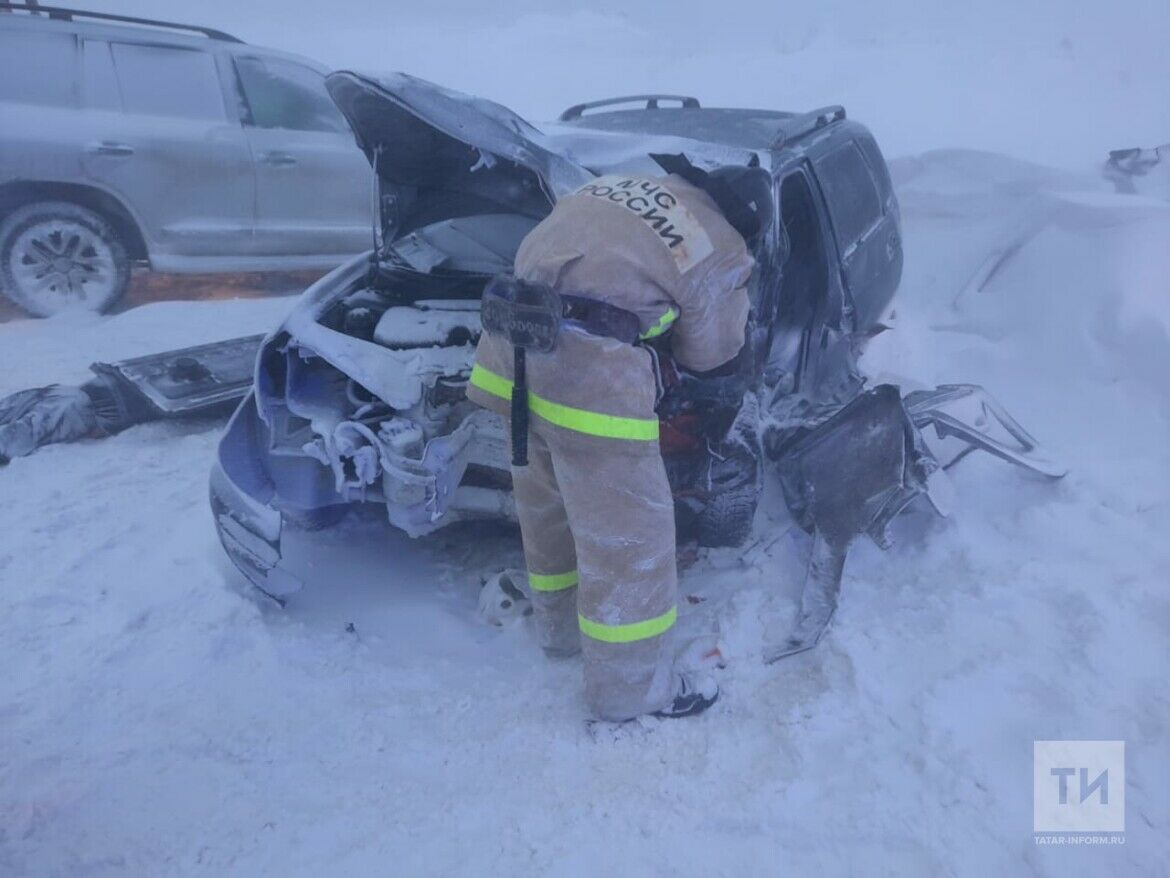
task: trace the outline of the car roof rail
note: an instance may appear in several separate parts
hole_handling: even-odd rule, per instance
[[[829,105],[797,116],[784,121],[776,140],[773,145],[773,149],[778,149],[787,143],[846,118],[846,112],[843,106],[837,105]]]
[[[194,32],[202,34],[210,39],[236,43],[244,43],[239,38],[215,29],[194,25],[93,11],[41,5],[36,2],[16,3],[5,0],[0,5],[0,12],[8,12],[19,11],[47,15],[48,19],[72,21],[76,18],[90,19]]]
[[[675,101],[680,102],[683,108],[699,108],[700,104],[697,98],[690,96],[663,94],[645,94],[610,98],[576,104],[563,111],[559,117],[559,121],[570,121],[581,117],[585,111],[607,106],[645,101],[645,110],[655,110],[659,108],[659,101]]]

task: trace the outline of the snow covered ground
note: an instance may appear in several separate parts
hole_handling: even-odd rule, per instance
[[[691,26],[717,36],[718,50],[701,54],[681,24],[656,25],[647,10],[554,15],[536,3],[510,27],[411,21],[383,36],[349,18],[330,30],[255,4],[205,8],[202,21],[342,64],[402,67],[546,116],[575,98],[677,84],[718,102],[809,105],[843,99],[891,153],[905,220],[906,267],[895,331],[876,338],[864,363],[871,374],[923,383],[982,382],[1072,471],[1056,484],[975,454],[952,472],[958,501],[950,520],[917,506],[897,521],[890,552],[860,542],[849,558],[840,613],[818,649],[767,668],[759,660],[764,641],[794,611],[805,547],[775,496],[769,497],[747,550],[709,552],[683,574],[682,631],[721,642],[723,699],[705,716],[611,736],[585,730],[578,664],[545,662],[527,621],[493,629],[475,615],[481,577],[521,559],[513,532],[472,527],[413,542],[380,522],[353,517],[336,529],[290,539],[289,555],[309,584],[283,611],[257,597],[220,552],[205,503],[218,424],[145,424],[111,439],[47,448],[0,471],[0,875],[211,874],[630,874],[1161,875],[1170,856],[1170,390],[1170,202],[1115,194],[1092,170],[1105,148],[1166,141],[1165,6],[1135,2],[1127,17],[1055,2],[922,10],[917,28],[836,1],[759,29],[707,14]],[[265,330],[290,306],[280,300],[154,303],[108,318],[70,316],[0,324],[0,394],[49,381],[83,381],[88,363]],[[1040,738],[1126,741],[1126,844],[1095,848],[1035,846],[1032,831],[1032,742]],[[496,62],[560,33],[567,62],[559,79]],[[1024,242],[980,289],[968,285],[988,258]],[[461,49],[444,59],[426,49],[440,37]],[[548,70],[557,53],[543,48],[536,59]],[[380,63],[387,45],[407,60]]]
[[[917,507],[898,522],[891,552],[861,543],[849,561],[841,610],[828,639],[813,652],[766,668],[759,662],[764,635],[793,612],[804,546],[773,497],[746,552],[710,552],[683,575],[685,631],[719,637],[728,659],[721,702],[705,717],[596,741],[584,728],[577,663],[546,663],[526,622],[490,629],[474,613],[482,574],[520,561],[514,534],[471,528],[414,543],[377,522],[359,519],[295,541],[290,551],[310,586],[283,611],[257,599],[220,553],[206,507],[206,479],[218,432],[215,423],[145,425],[108,440],[49,448],[0,472],[0,729],[0,874],[221,873],[571,874],[586,868],[629,874],[887,873],[892,874],[1165,874],[1168,818],[1168,696],[1170,476],[1166,279],[1170,274],[1170,203],[1108,193],[1101,184],[987,154],[947,151],[895,162],[909,254],[896,331],[874,341],[867,367],[932,383],[966,379],[987,384],[1073,471],[1055,484],[976,455],[954,470],[959,509],[949,521]],[[111,318],[67,318],[0,325],[0,393],[45,380],[78,381],[88,362],[261,329],[275,322],[288,300],[150,304]],[[1033,739],[1118,739],[1127,741],[1127,843],[1122,848],[1036,848],[1031,832]],[[1025,229],[1030,238],[981,291],[958,294],[986,254]]]

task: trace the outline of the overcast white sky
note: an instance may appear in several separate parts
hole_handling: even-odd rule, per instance
[[[372,0],[206,0],[198,5],[167,0],[81,0],[79,7],[200,23],[227,30],[246,40],[304,54],[333,67],[403,70],[499,101],[535,120],[550,118],[570,103],[595,97],[643,91],[687,92],[713,104],[799,109],[839,102],[873,127],[889,153],[900,154],[936,147],[975,146],[1072,166],[1097,161],[1107,148],[1170,142],[1170,0],[872,0],[744,0],[740,2],[615,0],[586,3],[533,0],[421,0],[389,3]]]

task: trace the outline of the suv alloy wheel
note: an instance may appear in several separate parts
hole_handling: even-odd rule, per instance
[[[16,209],[0,223],[0,289],[15,303],[34,316],[45,317],[70,310],[104,312],[125,293],[130,278],[130,261],[125,247],[110,224],[94,211],[69,202],[38,202]]]

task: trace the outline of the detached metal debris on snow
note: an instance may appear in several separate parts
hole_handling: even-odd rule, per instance
[[[53,385],[21,391],[0,400],[0,466],[47,444],[75,441],[86,437],[113,435],[133,425],[160,419],[226,414],[244,397],[251,385],[255,360],[263,335],[255,335],[115,362],[92,364],[95,377],[80,386]]]
[[[1143,194],[1170,200],[1170,142],[1154,148],[1130,148],[1111,151],[1103,169],[1104,176],[1113,183],[1117,192],[1125,194]]]
[[[865,533],[883,549],[889,546],[887,528],[892,519],[916,497],[926,494],[938,512],[948,514],[950,493],[943,471],[978,449],[1046,477],[1061,478],[1067,471],[1040,453],[1037,441],[978,385],[943,385],[933,390],[912,392],[903,399],[896,386],[884,384],[865,392],[813,426],[780,427],[776,423],[764,431],[766,453],[776,461],[787,506],[796,520],[814,538],[794,630],[784,642],[765,648],[766,663],[813,648],[822,637],[836,609],[848,548],[856,537]],[[936,440],[957,440],[957,449],[944,464],[928,445],[926,429],[933,426]]]

